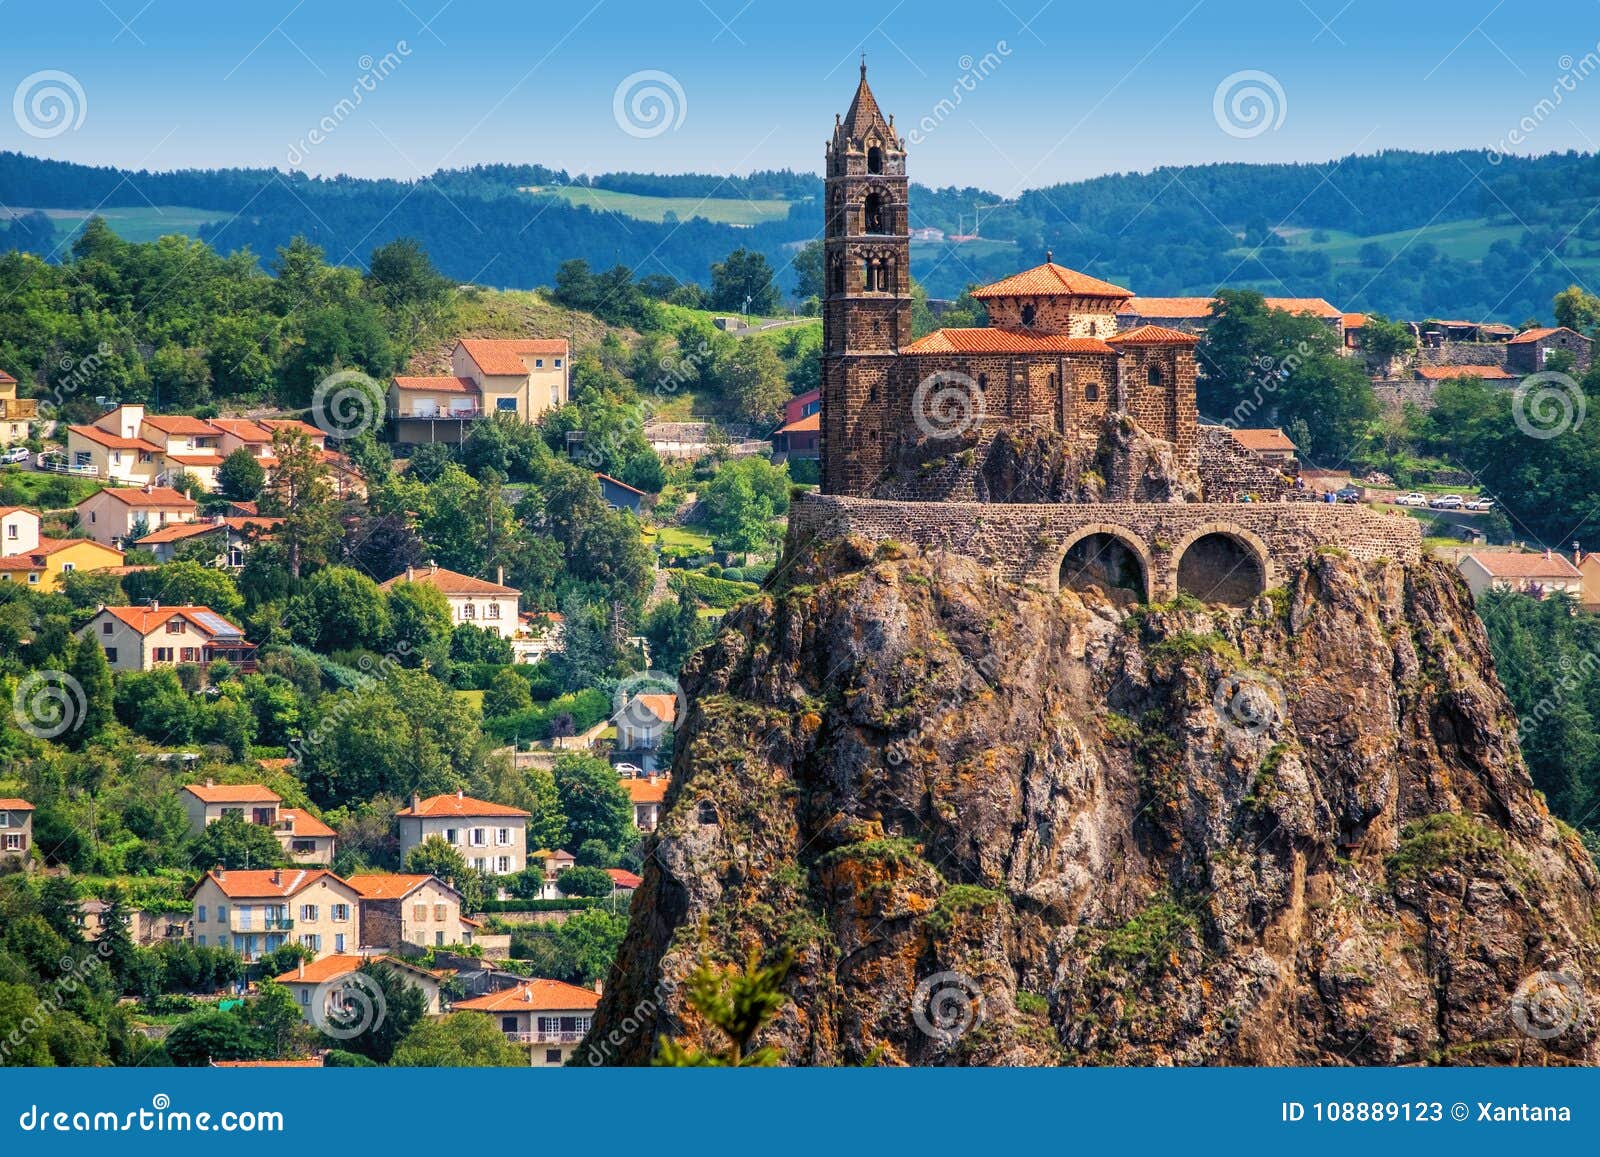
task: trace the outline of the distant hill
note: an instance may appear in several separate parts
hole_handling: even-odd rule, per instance
[[[1575,152],[1489,163],[1480,152],[1424,153],[1393,151],[1321,164],[1215,164],[1112,175],[1028,191],[1008,202],[980,188],[912,188],[912,225],[953,236],[980,233],[984,243],[918,242],[914,272],[934,297],[953,297],[969,284],[997,278],[1054,250],[1059,260],[1149,295],[1207,293],[1220,284],[1247,285],[1285,296],[1324,296],[1341,306],[1411,317],[1451,316],[1512,321],[1548,314],[1554,292],[1600,273],[1600,158]],[[704,283],[712,264],[740,245],[760,250],[785,271],[797,245],[820,234],[821,180],[812,174],[773,170],[739,177],[613,173],[588,178],[536,165],[492,165],[439,172],[418,182],[316,177],[273,170],[129,171],[46,160],[0,152],[0,204],[44,210],[52,225],[14,223],[0,244],[49,253],[94,209],[126,236],[139,239],[167,230],[200,236],[225,253],[245,248],[264,256],[299,233],[322,245],[334,261],[359,264],[374,247],[402,236],[415,236],[450,277],[492,286],[525,288],[550,283],[560,262],[571,257]]]

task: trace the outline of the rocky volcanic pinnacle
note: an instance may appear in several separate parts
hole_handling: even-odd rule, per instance
[[[724,962],[794,949],[787,1004],[759,1038],[794,1064],[1217,1064],[1596,1063],[1596,988],[1598,886],[1594,862],[1533,791],[1515,742],[1515,722],[1463,584],[1439,564],[1356,563],[1330,550],[1243,611],[1184,604],[1119,609],[1095,593],[1051,593],[1005,584],[967,559],[845,541],[798,558],[788,588],[735,611],[684,676],[692,704],[678,736],[673,785],[623,945],[580,1062],[647,1064],[660,1033],[698,1042],[706,1031],[676,985],[703,955]]]

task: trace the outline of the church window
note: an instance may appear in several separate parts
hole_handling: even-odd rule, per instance
[[[1099,388],[1097,383],[1086,383],[1084,396],[1086,401],[1091,402],[1099,402]]]
[[[1024,327],[1031,328],[1035,325],[1036,311],[1035,307],[1031,302],[1022,306],[1021,313],[1021,322]]]
[[[874,263],[869,259],[862,261],[863,275],[863,289],[868,292],[874,291],[875,287],[875,276]]]
[[[883,173],[883,153],[880,147],[874,145],[868,149],[867,160],[868,173],[876,175]]]
[[[979,374],[977,381],[980,390],[986,390],[988,386],[988,379],[986,374]]]
[[[1162,373],[1159,365],[1153,364],[1149,366],[1147,373],[1147,381],[1150,386],[1160,386],[1162,383]]]
[[[887,232],[885,225],[885,217],[882,194],[873,191],[865,199],[864,205],[865,231],[870,234],[881,234]]]
[[[1097,336],[1098,330],[1098,326],[1096,321],[1092,320],[1089,323],[1088,332],[1090,336]]]

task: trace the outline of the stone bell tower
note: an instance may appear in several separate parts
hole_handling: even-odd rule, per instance
[[[905,150],[891,119],[883,115],[868,85],[864,59],[859,85],[846,116],[836,124],[826,157],[824,340],[821,373],[821,482],[825,494],[868,495],[885,468],[888,444],[893,440],[891,398],[893,372],[899,349],[911,341],[908,191]]]

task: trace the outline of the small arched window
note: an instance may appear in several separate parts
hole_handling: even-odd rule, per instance
[[[988,385],[988,379],[986,374],[979,374],[978,376],[977,383],[980,390],[986,390]]]
[[[886,232],[883,199],[882,195],[876,191],[867,195],[864,202],[864,227],[866,232],[870,234],[881,234]]]
[[[1024,327],[1031,328],[1034,326],[1036,317],[1036,308],[1031,302],[1022,306],[1021,313],[1021,322]]]
[[[880,147],[874,145],[869,148],[867,156],[867,169],[869,174],[883,174],[883,153]]]
[[[1097,383],[1090,382],[1086,384],[1084,392],[1085,400],[1089,402],[1099,402],[1099,388]]]
[[[1090,336],[1097,336],[1098,330],[1098,325],[1096,321],[1092,320],[1089,323],[1088,331]]]
[[[1159,365],[1153,364],[1149,366],[1147,373],[1147,381],[1150,386],[1158,386],[1162,385],[1162,371]]]
[[[875,291],[875,276],[874,263],[869,259],[862,261],[863,275],[863,289],[868,292]]]

